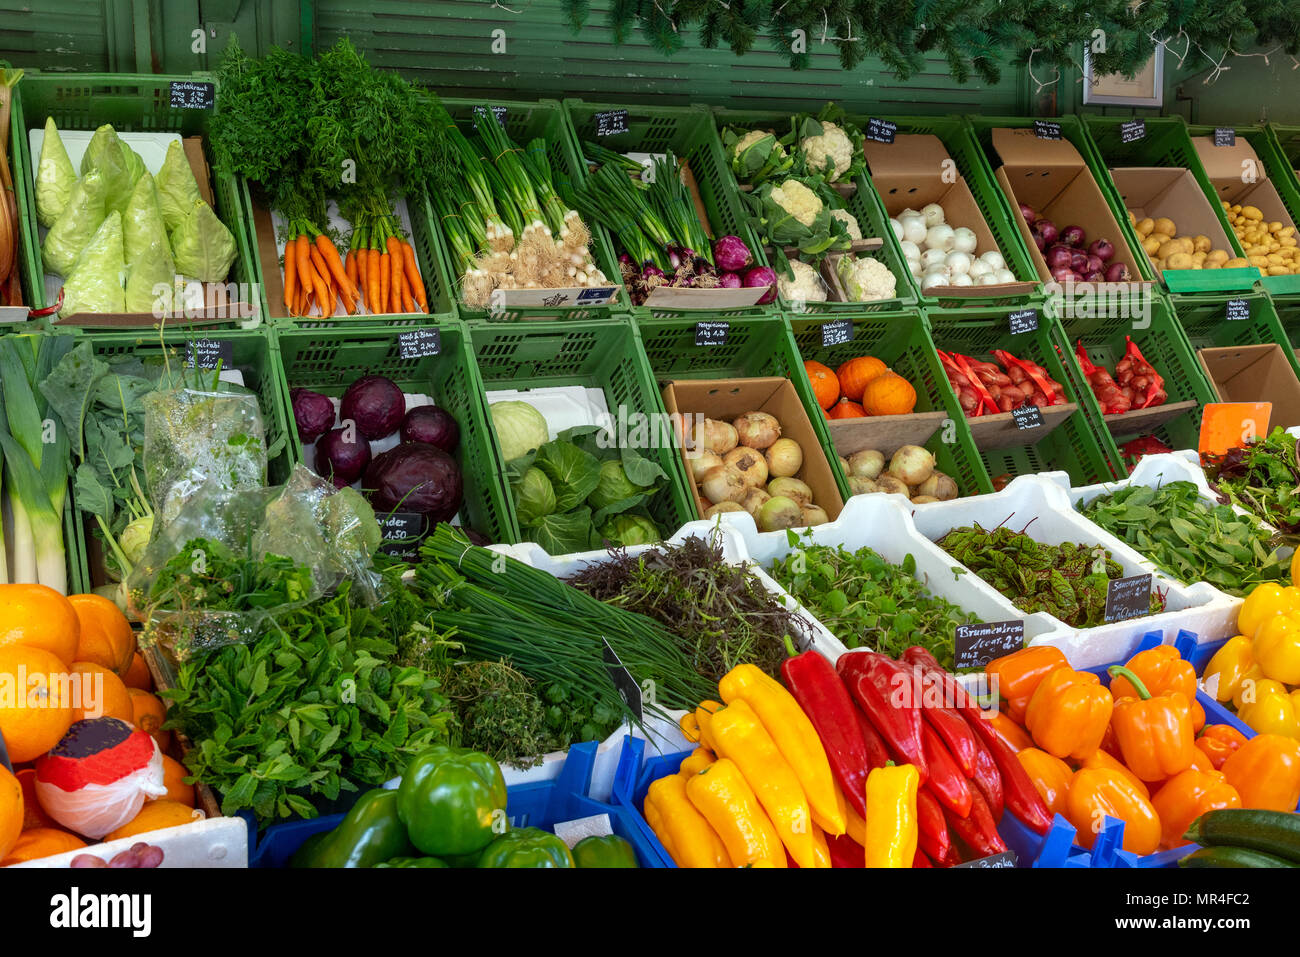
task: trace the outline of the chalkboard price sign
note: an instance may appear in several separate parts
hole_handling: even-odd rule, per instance
[[[852,321],[847,319],[829,321],[821,327],[822,346],[825,348],[849,342],[853,339],[854,330]]]
[[[596,128],[596,136],[610,136],[629,132],[629,114],[627,109],[612,110],[597,112],[594,117]]]
[[[201,109],[210,111],[214,108],[215,100],[215,88],[214,83],[201,81],[181,81],[171,81],[169,92],[170,96],[170,105],[172,109]]]
[[[1104,618],[1106,622],[1120,621],[1150,614],[1150,599],[1153,577],[1150,573],[1109,581]]]
[[[229,369],[233,363],[234,342],[230,340],[199,339],[187,342],[187,367],[203,370],[224,369]]]
[[[1058,140],[1062,139],[1061,123],[1056,122],[1034,119],[1034,132],[1037,137],[1043,139]]]
[[[1011,411],[1011,413],[1018,429],[1023,430],[1029,430],[1039,428],[1045,424],[1040,410],[1036,405],[1025,405]]]
[[[886,144],[894,144],[897,126],[894,122],[873,117],[869,119],[864,132],[865,139]]]
[[[1024,647],[1024,620],[1011,620],[1007,621],[956,626],[955,634],[955,669],[982,668],[994,659],[1019,650]]]
[[[435,356],[440,354],[440,331],[436,328],[420,328],[398,333],[399,356],[404,359],[420,358],[428,356]]]

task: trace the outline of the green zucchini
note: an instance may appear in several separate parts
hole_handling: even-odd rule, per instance
[[[1185,838],[1203,846],[1225,845],[1252,849],[1282,857],[1295,864],[1300,864],[1300,814],[1258,809],[1230,808],[1207,812],[1195,820],[1185,834]]]
[[[1274,855],[1247,848],[1228,846],[1214,846],[1201,848],[1178,861],[1179,867],[1190,868],[1297,868],[1299,864]]]

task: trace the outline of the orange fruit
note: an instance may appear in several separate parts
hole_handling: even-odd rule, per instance
[[[23,830],[25,801],[22,786],[16,776],[4,767],[0,765],[0,859],[7,857]]]
[[[133,655],[131,664],[123,676],[124,683],[130,688],[135,688],[149,692],[153,690],[153,680],[144,657],[137,650]]]
[[[195,785],[184,783],[184,778],[190,774],[183,764],[163,754],[164,784],[167,789],[167,793],[164,799],[180,803],[190,808],[195,807]]]
[[[163,702],[152,693],[129,687],[128,692],[133,708],[134,716],[130,723],[153,736],[163,752],[167,752],[171,739],[171,731],[159,730],[166,717],[166,711]]]
[[[134,725],[135,712],[127,687],[113,671],[97,663],[77,661],[72,667],[72,672],[76,677],[79,697],[74,697],[74,722],[87,717],[99,717],[104,716],[117,718]]]
[[[23,790],[24,806],[24,813],[23,830],[41,827],[59,828],[59,826],[44,810],[37,797],[35,789],[35,781],[36,773],[34,768],[25,768],[16,772],[16,776]]]
[[[80,623],[80,636],[75,661],[93,662],[104,666],[120,676],[128,670],[136,650],[136,640],[129,621],[114,603],[99,594],[79,594],[67,597]]]
[[[72,678],[62,660],[55,654],[42,648],[19,645],[0,646],[0,727],[12,762],[28,761],[40,756],[57,744],[72,723]]]
[[[194,809],[174,800],[165,798],[150,802],[146,802],[135,818],[110,833],[104,838],[105,842],[189,823],[202,818],[202,812],[195,813]]]
[[[47,586],[31,584],[0,585],[0,647],[18,644],[41,648],[55,655],[68,667],[75,661],[80,634],[80,623],[76,612],[67,598]]]
[[[42,858],[87,846],[84,841],[67,831],[54,828],[39,827],[23,831],[5,859],[0,859],[0,867]]]

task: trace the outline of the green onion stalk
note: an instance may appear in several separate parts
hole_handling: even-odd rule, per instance
[[[682,248],[690,249],[713,265],[710,242],[700,222],[691,194],[683,181],[679,164],[675,156],[670,151],[665,158],[656,158],[653,167],[653,178],[647,189],[652,202]]]
[[[509,137],[491,109],[485,107],[474,115],[475,126],[482,140],[489,167],[494,168],[498,176],[505,195],[518,207],[526,227],[542,220],[541,204],[534,190],[529,174],[524,165],[522,151]]]
[[[514,234],[501,218],[493,198],[493,192],[485,173],[485,166],[478,152],[455,124],[449,121],[445,132],[454,152],[458,156],[460,169],[465,183],[485,225],[485,240],[488,248],[508,251],[514,244]]]

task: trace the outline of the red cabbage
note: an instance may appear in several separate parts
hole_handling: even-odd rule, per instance
[[[405,414],[405,401],[402,391],[395,383],[383,376],[371,375],[356,380],[347,390],[342,398],[340,414],[341,419],[354,421],[360,434],[369,439],[378,439],[389,435],[398,429]]]
[[[326,395],[303,388],[293,388],[290,393],[294,417],[300,441],[305,445],[314,442],[334,425],[335,418],[335,409],[330,399]]]
[[[417,406],[407,413],[401,425],[400,434],[402,442],[416,441],[430,444],[447,452],[454,452],[459,442],[459,428],[455,419],[444,409],[434,406]]]
[[[317,472],[324,477],[332,480],[336,487],[341,488],[352,484],[358,479],[371,461],[371,454],[368,441],[358,435],[356,431],[343,428],[335,428],[321,436],[315,446]],[[346,441],[350,431],[353,441]]]
[[[445,522],[455,516],[463,501],[463,478],[459,467],[452,457],[434,445],[416,442],[402,444],[375,457],[365,472],[363,483],[375,512],[408,511],[424,514],[433,522]]]

